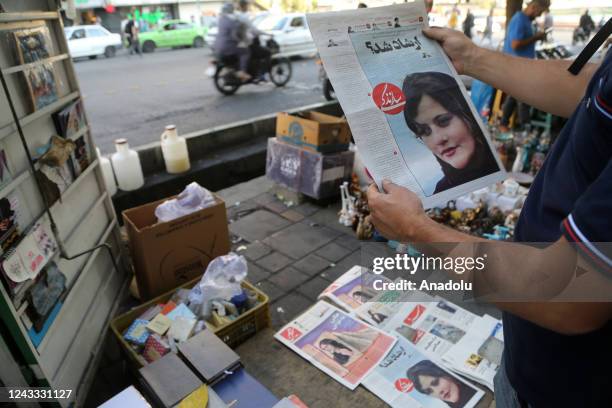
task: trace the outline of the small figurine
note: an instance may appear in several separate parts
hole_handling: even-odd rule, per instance
[[[339,213],[339,223],[345,226],[349,227],[353,225],[354,218],[357,214],[355,210],[355,198],[350,195],[348,187],[350,186],[346,181],[340,186],[342,202],[342,207]]]

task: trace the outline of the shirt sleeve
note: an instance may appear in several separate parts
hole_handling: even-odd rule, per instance
[[[612,159],[597,178],[577,201],[570,215],[562,222],[561,231],[568,241],[576,243],[577,250],[587,259],[608,276],[612,278],[612,166]]]

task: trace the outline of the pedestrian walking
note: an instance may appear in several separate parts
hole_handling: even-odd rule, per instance
[[[139,36],[139,30],[134,17],[132,16],[127,23],[124,29],[128,43],[128,47],[129,55],[136,53],[142,57],[142,54],[140,48],[138,34]]]
[[[467,12],[466,16],[463,22],[463,31],[466,36],[471,39],[472,37],[472,30],[474,26],[474,15],[472,14],[470,9],[468,9]]]

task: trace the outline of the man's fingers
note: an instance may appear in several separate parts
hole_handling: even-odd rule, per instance
[[[399,188],[401,188],[400,187],[389,180],[386,179],[382,181],[382,186],[385,192],[387,193],[391,193]]]
[[[380,193],[376,184],[375,183],[371,183],[367,191],[368,201],[372,201],[372,200],[377,198],[380,194]]]
[[[428,37],[437,41],[443,41],[443,40],[446,36],[446,29],[445,29],[441,27],[431,27],[423,29],[423,33]]]

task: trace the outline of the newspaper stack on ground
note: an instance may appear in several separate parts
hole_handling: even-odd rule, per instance
[[[274,337],[290,348],[324,372],[345,386],[353,390],[359,385],[366,375],[370,373],[389,352],[395,343],[396,339],[380,330],[358,320],[330,304],[325,302],[319,302],[306,312],[284,327]]]
[[[455,371],[467,377],[485,385],[493,391],[493,379],[501,363],[502,353],[504,348],[502,323],[498,320],[490,316],[486,315],[476,320],[470,331],[447,352],[443,357],[443,361],[449,365]]]
[[[363,385],[394,408],[429,408],[440,407],[467,408],[474,407],[482,397],[484,393],[440,366],[436,361],[425,356],[411,343],[403,338],[399,338],[397,343],[388,355],[376,368],[373,372],[364,379]]]
[[[484,385],[493,390],[493,378],[500,364],[503,347],[503,335],[501,321],[487,315],[480,317],[438,296],[434,297],[420,291],[375,291],[372,283],[376,279],[389,280],[383,276],[375,275],[362,266],[354,266],[325,289],[318,298],[329,300],[341,308],[393,336],[407,340],[425,355],[437,361],[442,361],[446,367]]]
[[[438,44],[425,36],[421,31],[428,24],[423,0],[398,5],[337,12],[308,14],[308,23],[325,68],[347,119],[365,165],[379,186],[385,178],[410,189],[421,197],[425,208],[447,203],[451,199],[493,184],[504,179],[504,171],[492,145],[489,136],[453,66]]]

